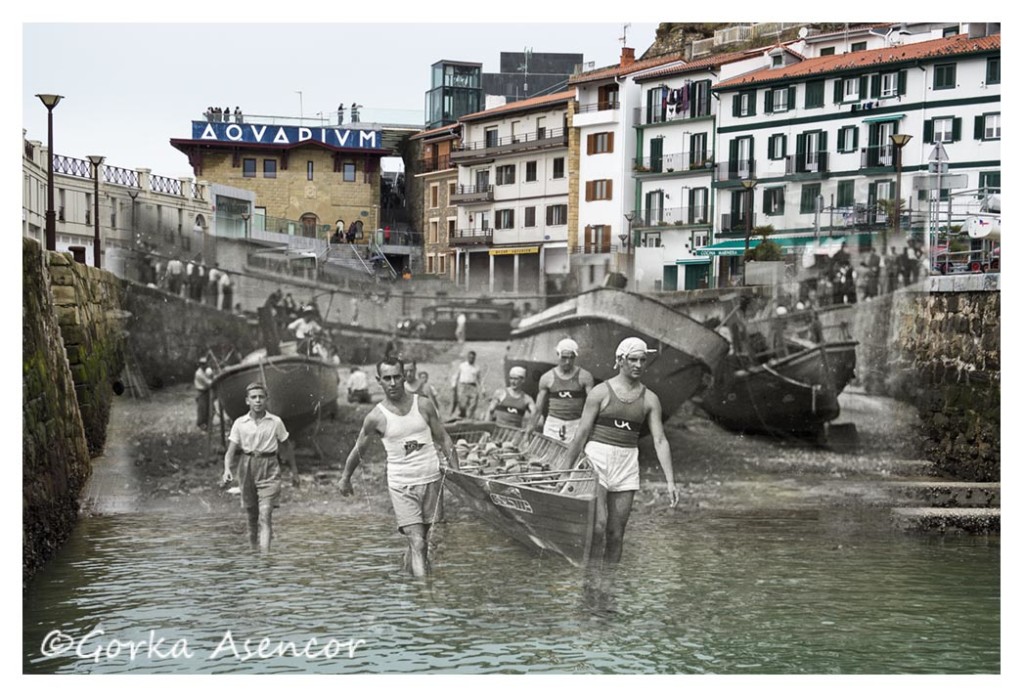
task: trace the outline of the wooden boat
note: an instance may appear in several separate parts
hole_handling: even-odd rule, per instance
[[[817,434],[826,423],[837,418],[840,412],[838,397],[855,375],[857,342],[851,339],[846,328],[832,328],[825,333],[815,312],[799,311],[785,317],[744,322],[736,347],[719,369],[711,386],[695,400],[711,417],[729,429],[745,432],[802,434]]]
[[[265,384],[268,392],[268,411],[281,417],[290,432],[298,431],[322,417],[332,416],[336,413],[339,378],[336,365],[317,356],[308,356],[293,352],[294,343],[282,343],[280,354],[270,355],[263,349],[245,357],[237,364],[226,367],[214,376],[211,389],[229,423],[249,410],[245,402],[245,386],[253,381]]]
[[[511,335],[505,370],[514,364],[527,368],[527,380],[523,388],[535,396],[540,376],[556,364],[555,346],[562,338],[571,337],[580,345],[580,354],[576,363],[592,373],[599,382],[616,374],[614,351],[619,342],[626,337],[637,336],[658,351],[648,364],[643,382],[659,396],[665,416],[672,413],[695,394],[727,354],[729,345],[720,335],[684,313],[658,301],[638,294],[611,288],[599,288],[584,293],[522,320]]]
[[[559,464],[567,445],[537,433],[489,422],[466,421],[447,424],[445,428],[458,445],[462,439],[469,447],[483,442],[516,444],[518,453],[533,465],[515,465],[517,459],[513,456],[511,465],[501,465],[501,456],[491,455],[491,465],[460,459],[460,471],[442,465],[445,484],[465,505],[486,522],[533,550],[558,556],[577,566],[584,566],[589,556],[595,512],[596,481],[588,459],[582,458],[574,469]]]

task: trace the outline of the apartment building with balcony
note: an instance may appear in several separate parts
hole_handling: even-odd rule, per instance
[[[928,216],[922,213],[936,202],[941,209],[949,191],[927,173],[938,143],[945,149],[949,174],[963,175],[963,189],[1000,186],[1000,35],[984,33],[993,27],[970,25],[967,32],[931,39],[923,32],[899,45],[826,55],[755,71],[717,83],[712,90],[720,105],[715,147],[715,243],[700,251],[719,256],[717,271],[721,279],[735,274],[749,228],[770,225],[785,250],[794,252],[818,238],[856,235],[857,247],[904,245],[905,239],[888,241],[891,203],[900,191],[902,227],[923,231]],[[897,153],[891,135],[910,135],[910,141],[902,149],[900,182],[896,178]]]
[[[680,56],[674,54],[636,61],[633,48],[623,47],[619,64],[580,73],[569,79],[575,95],[572,118],[573,133],[570,142],[570,162],[576,166],[570,170],[570,198],[569,241],[574,285],[581,291],[601,285],[608,271],[620,271],[630,279],[629,289],[648,286],[649,277],[633,273],[631,261],[638,237],[627,216],[638,209],[632,169],[637,155],[637,138],[632,115],[640,105],[641,87],[632,78],[649,70],[682,64]]]
[[[632,78],[641,90],[641,104],[634,110],[633,121],[638,141],[636,155],[632,162],[632,175],[635,181],[637,208],[630,213],[635,240],[634,266],[641,291],[696,289],[709,284],[711,258],[695,251],[711,243],[714,209],[713,189],[715,128],[719,102],[712,98],[712,87],[719,82],[767,65],[764,49],[710,55],[681,65],[672,65]]]
[[[450,278],[454,278],[454,253],[451,247],[451,241],[457,234],[458,208],[453,199],[458,185],[458,173],[451,157],[452,150],[461,139],[461,127],[458,123],[421,132],[409,138],[416,151],[414,166],[410,169],[415,185],[409,188],[419,199],[411,204],[414,220],[423,232],[423,269],[414,269],[413,272]]]
[[[455,282],[467,290],[491,293],[508,292],[543,295],[550,282],[560,286],[568,272],[568,107],[575,93],[568,91],[515,102],[461,117],[461,143],[451,151],[451,162],[457,169],[457,182],[449,200],[458,207],[456,230],[448,241],[454,250]]]

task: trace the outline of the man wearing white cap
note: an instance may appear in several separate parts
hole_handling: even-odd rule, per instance
[[[525,424],[530,424],[534,408],[534,402],[531,396],[522,391],[522,386],[526,378],[526,369],[520,366],[514,366],[509,370],[508,387],[496,391],[488,407],[487,416],[488,421],[496,421],[499,425],[521,427]]]
[[[642,425],[646,423],[653,438],[656,453],[667,482],[671,507],[677,505],[678,495],[675,486],[669,445],[664,432],[660,399],[640,382],[650,354],[654,353],[641,338],[628,337],[618,345],[615,356],[618,374],[598,385],[588,394],[577,433],[567,452],[567,464],[574,464],[582,451],[588,456],[598,477],[597,515],[591,557],[595,559],[601,550],[600,539],[605,538],[604,562],[618,562],[621,557],[624,531],[631,511],[634,494],[639,488],[638,442]]]
[[[543,435],[567,442],[572,442],[578,428],[586,396],[594,388],[594,378],[590,372],[575,365],[579,352],[578,344],[572,338],[564,338],[558,342],[555,350],[559,363],[544,374],[539,380],[537,400],[537,430],[543,429]]]

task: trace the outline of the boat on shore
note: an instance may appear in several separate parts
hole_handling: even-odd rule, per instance
[[[718,333],[684,313],[652,298],[614,288],[596,288],[524,319],[511,334],[505,370],[514,365],[526,367],[527,377],[524,389],[535,396],[541,375],[557,364],[555,347],[562,338],[571,337],[582,347],[577,364],[591,372],[598,381],[606,380],[616,374],[614,348],[626,337],[637,336],[658,352],[648,363],[643,382],[659,396],[665,416],[670,415],[698,392],[728,353],[728,343]]]
[[[337,365],[316,355],[306,355],[295,351],[295,343],[282,343],[278,354],[270,354],[265,350],[259,350],[244,357],[239,363],[225,367],[212,378],[211,395],[217,400],[224,415],[223,423],[229,423],[249,410],[245,402],[245,386],[254,381],[266,385],[268,394],[267,409],[282,419],[289,432],[296,432],[324,417],[332,417],[336,414],[339,378]]]
[[[460,455],[460,470],[442,465],[445,485],[475,514],[495,528],[535,551],[558,556],[576,566],[584,567],[589,557],[596,507],[596,480],[588,459],[584,457],[573,468],[562,464],[567,445],[541,434],[490,422],[464,421],[445,425]]]

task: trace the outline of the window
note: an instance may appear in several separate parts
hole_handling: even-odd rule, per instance
[[[263,164],[263,174],[264,178],[276,178],[277,170],[277,162],[273,159],[264,159]]]
[[[558,157],[553,159],[553,170],[552,179],[561,179],[565,177],[565,161],[564,157]]]
[[[514,228],[514,209],[500,209],[495,211],[495,229],[510,229]]]
[[[825,47],[820,50],[819,56],[828,56],[835,55],[835,47]]]
[[[992,57],[987,60],[986,69],[986,84],[991,85],[996,84],[1000,84],[1001,78],[1001,74],[1000,57]]]
[[[537,161],[530,161],[525,163],[525,170],[524,181],[529,182],[533,182],[537,181]]]
[[[925,122],[924,135],[925,142],[930,143],[950,143],[960,140],[960,125],[961,119],[952,117],[938,117]]]
[[[314,161],[307,161],[307,180],[311,182],[314,178]]]
[[[848,153],[856,151],[858,147],[859,129],[857,126],[846,126],[839,129],[838,138],[838,152],[843,153]]]
[[[457,187],[457,183],[453,181],[448,183],[448,191],[449,203],[454,195],[455,195]]]
[[[612,197],[612,180],[608,179],[594,180],[586,182],[586,201],[601,200],[610,200]]]
[[[433,219],[429,221],[428,238],[428,243],[432,244],[436,244],[438,241],[439,223],[437,219]]]
[[[769,187],[764,189],[763,202],[763,213],[774,216],[784,214],[785,191],[785,187]]]
[[[768,148],[768,156],[770,160],[778,160],[786,157],[786,134],[776,134],[769,137]]]
[[[856,101],[861,98],[860,85],[860,78],[848,78],[843,81],[843,94],[842,101]]]
[[[529,227],[531,228],[536,226],[536,207],[531,206],[524,208],[524,227]]]
[[[356,167],[354,163],[343,163],[342,168],[343,177],[343,181],[348,182],[354,182],[356,179]]]
[[[692,224],[706,224],[708,221],[708,189],[704,187],[691,189],[689,193],[689,205],[690,209],[688,217],[688,222]]]
[[[772,67],[778,67],[782,66],[783,58],[781,54],[772,56]]]
[[[756,114],[756,91],[751,90],[738,93],[733,98],[733,116],[738,117],[742,117],[751,116]]]
[[[824,106],[825,82],[822,80],[808,82],[805,87],[805,101],[804,108],[819,108]]]
[[[995,171],[991,172],[983,172],[979,173],[979,189],[989,189],[999,193],[1001,185],[1000,180],[1001,180],[999,171]],[[979,198],[984,196],[984,192],[979,192]]]
[[[254,178],[256,175],[256,158],[243,158],[242,165],[243,177]]]
[[[447,254],[438,254],[438,274],[446,274],[446,266]]]
[[[447,221],[447,239],[444,241],[446,245],[449,240],[455,236],[456,232],[456,225],[457,221],[453,218],[449,218]]]
[[[883,98],[892,97],[898,95],[899,79],[898,81],[899,73],[886,73],[881,75],[881,83],[879,96]]]
[[[586,253],[608,253],[611,249],[611,228],[607,225],[591,225],[585,227],[584,236],[584,246],[583,251]]]
[[[729,166],[728,179],[744,179],[749,177],[753,171],[753,136],[744,136],[732,140],[729,144]]]
[[[863,51],[867,49],[867,41],[861,41],[859,42],[853,42],[851,45],[851,52],[856,52]]]
[[[496,167],[496,184],[499,185],[515,184],[515,165],[503,165]]]
[[[552,205],[547,207],[546,212],[546,225],[566,225],[567,221],[567,205],[563,204],[561,205]]]
[[[820,183],[804,184],[801,190],[800,214],[815,213],[820,193]]]
[[[1000,113],[990,113],[975,117],[975,139],[980,140],[999,140],[1001,137],[1001,117]]]
[[[959,25],[951,25],[943,28],[942,33],[943,38],[957,35],[959,32]]]
[[[92,225],[93,198],[92,193],[85,193],[85,225]]]
[[[594,154],[609,153],[613,152],[614,133],[610,132],[603,132],[601,133],[591,134],[587,136],[587,154]]]
[[[837,189],[837,193],[836,206],[842,208],[847,208],[855,206],[855,180],[843,180],[838,182]]]
[[[491,128],[485,130],[485,147],[489,148],[498,146],[498,132],[497,128]]]
[[[537,117],[536,124],[536,136],[538,140],[546,139],[546,134],[545,117],[541,116],[542,117]]]
[[[428,254],[426,258],[426,273],[430,274],[434,273],[434,264],[435,254]]]
[[[816,130],[806,132],[798,136],[797,146],[798,156],[800,156],[800,161],[807,166],[807,171],[817,171],[817,166],[819,162],[819,156],[826,148],[826,136],[824,132]]]
[[[765,98],[765,113],[775,113],[788,111],[794,102],[795,88],[791,87],[780,87],[766,91]]]
[[[933,84],[933,89],[937,90],[942,89],[953,89],[956,85],[956,63],[944,64],[936,65],[934,69]]]
[[[439,185],[435,183],[431,184],[430,191],[430,199],[429,208],[437,208],[439,201]]]

